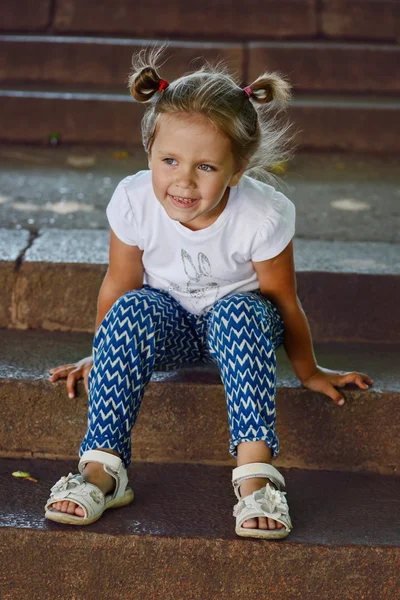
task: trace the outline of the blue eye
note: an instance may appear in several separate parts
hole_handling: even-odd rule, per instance
[[[206,164],[202,164],[200,165],[199,166],[200,170],[203,170],[204,172],[208,172],[216,170],[211,166]],[[168,157],[161,160],[163,162],[168,165],[172,166],[177,162],[176,159]]]

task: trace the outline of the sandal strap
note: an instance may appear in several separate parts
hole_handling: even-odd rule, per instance
[[[285,479],[277,469],[270,464],[262,463],[250,463],[233,469],[232,474],[232,481],[235,493],[235,494],[239,500],[241,499],[240,490],[240,485],[247,479],[258,477],[264,477],[268,479],[279,488],[285,487]]]
[[[67,500],[73,502],[81,507],[84,512],[84,517],[77,518],[91,518],[102,512],[105,502],[105,498],[101,490],[94,485],[87,482],[83,479],[81,475],[74,475],[71,473],[66,477],[62,477],[51,489],[51,493],[46,505],[46,510],[56,502]]]
[[[112,499],[124,494],[128,485],[128,478],[126,469],[121,459],[118,457],[110,453],[97,450],[88,450],[81,455],[78,467],[80,473],[82,473],[86,464],[90,462],[94,462],[102,464],[104,468],[104,470],[114,478],[116,482],[115,489],[112,495]]]
[[[263,517],[270,518],[283,524],[288,532],[292,529],[292,525],[289,513],[289,510],[286,499],[286,493],[272,488],[268,483],[266,486],[240,500],[233,509],[233,514],[236,518],[236,529],[242,526],[243,522],[251,518]]]
[[[116,472],[118,472],[122,463],[120,458],[110,453],[97,450],[88,450],[82,454],[79,462],[78,469],[81,474],[86,464],[90,462],[94,462],[102,464],[107,466],[112,469]]]

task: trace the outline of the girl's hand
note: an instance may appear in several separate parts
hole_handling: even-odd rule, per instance
[[[349,383],[355,383],[360,388],[367,389],[373,384],[373,380],[368,376],[362,373],[356,372],[346,372],[329,370],[318,366],[316,373],[306,380],[302,381],[302,385],[313,391],[321,392],[329,397],[337,404],[341,406],[343,405],[345,401],[341,394],[337,391],[336,387],[343,387]]]
[[[81,360],[74,364],[70,364],[50,369],[51,377],[48,379],[53,382],[61,378],[67,378],[66,385],[69,398],[74,398],[75,394],[75,383],[83,376],[86,393],[88,394],[88,381],[89,373],[93,365],[93,360],[92,355]]]

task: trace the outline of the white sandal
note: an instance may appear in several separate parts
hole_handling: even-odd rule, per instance
[[[128,481],[127,472],[120,458],[112,454],[96,450],[91,450],[83,453],[78,466],[79,474],[74,475],[70,473],[67,477],[62,477],[51,489],[50,497],[45,506],[46,511],[45,515],[47,519],[61,523],[80,525],[88,525],[98,520],[106,509],[128,505],[134,498],[133,490],[128,487]],[[85,465],[90,462],[96,462],[104,465],[104,470],[114,478],[116,482],[115,490],[111,493],[106,495],[96,486],[84,480],[82,475]],[[84,517],[70,514],[50,509],[51,504],[65,500],[73,502],[80,506],[84,512]]]
[[[292,528],[286,497],[286,493],[280,491],[279,487],[285,487],[285,482],[284,478],[278,470],[270,464],[262,463],[250,463],[233,469],[232,476],[232,481],[235,493],[239,501],[234,507],[233,514],[236,518],[236,526],[235,531],[238,536],[277,539],[286,537]],[[264,487],[243,498],[240,493],[240,486],[245,480],[256,477],[264,477],[270,480],[279,489],[275,489],[267,483]],[[271,530],[272,529],[265,529],[243,528],[242,523],[250,518],[265,517],[270,518],[284,525],[284,528]]]

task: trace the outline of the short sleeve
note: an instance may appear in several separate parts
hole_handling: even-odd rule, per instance
[[[281,253],[286,247],[294,236],[295,230],[295,205],[283,194],[275,190],[271,200],[270,210],[267,216],[263,221],[254,238],[251,250],[251,258],[254,262],[258,262],[271,259]]]
[[[126,182],[131,178],[127,178],[119,183],[111,198],[106,210],[107,217],[111,228],[119,239],[127,245],[136,246],[138,245],[138,236],[134,213],[132,207],[126,188]]]

